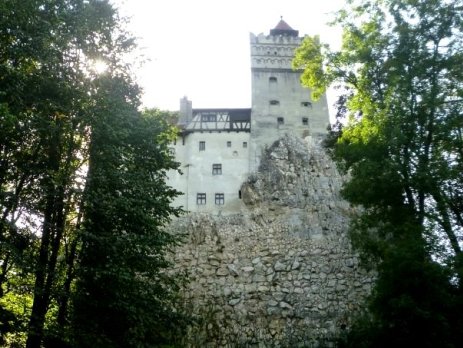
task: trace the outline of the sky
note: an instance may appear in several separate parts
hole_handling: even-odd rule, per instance
[[[274,28],[281,18],[302,35],[320,35],[321,41],[329,43],[334,47],[339,46],[341,33],[340,28],[331,28],[326,25],[333,17],[332,13],[343,6],[344,0],[237,0],[231,1],[213,0],[112,0],[122,15],[131,17],[129,28],[138,39],[141,54],[146,61],[142,67],[137,70],[138,81],[144,90],[143,103],[145,107],[155,107],[166,110],[178,110],[180,97],[187,96],[193,103],[193,108],[251,108],[251,83],[249,33],[257,34],[261,33],[268,34],[270,29]],[[334,100],[328,95],[328,103],[333,104]]]

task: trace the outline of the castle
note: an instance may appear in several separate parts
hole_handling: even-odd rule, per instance
[[[300,80],[301,72],[293,70],[291,65],[295,50],[301,43],[303,38],[281,18],[275,29],[271,29],[269,34],[250,35],[252,86],[252,108],[193,109],[192,102],[185,97],[180,100],[180,112],[178,126],[180,130],[179,135],[173,145],[172,150],[183,174],[176,172],[169,173],[169,185],[184,193],[175,200],[174,205],[183,207],[188,212],[215,212],[232,213],[239,212],[244,206],[241,199],[241,185],[249,175],[257,170],[263,149],[271,144],[285,134],[296,134],[301,137],[310,137],[317,138],[326,133],[329,117],[326,96],[322,96],[318,101],[311,100],[310,90],[302,87]]]
[[[240,109],[194,109],[186,97],[181,100],[179,123],[180,132],[172,149],[183,173],[170,172],[170,184],[183,193],[175,203],[190,212],[172,221],[168,229],[185,237],[185,242],[177,247],[173,256],[174,273],[188,274],[188,282],[181,292],[184,310],[197,319],[183,339],[184,347],[334,347],[337,339],[350,325],[353,317],[362,310],[375,278],[375,272],[360,268],[358,256],[353,252],[346,232],[352,217],[357,213],[339,194],[345,178],[338,172],[335,164],[320,144],[329,122],[326,96],[315,102],[300,82],[301,71],[292,71],[291,64],[295,50],[303,41],[297,31],[281,20],[268,36],[251,34],[252,108]]]

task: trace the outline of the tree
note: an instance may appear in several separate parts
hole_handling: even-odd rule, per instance
[[[314,90],[314,95],[322,93],[329,85],[338,84],[345,89],[342,101],[348,119],[335,145],[334,156],[351,178],[341,192],[349,201],[363,207],[362,213],[351,229],[351,240],[365,258],[377,265],[378,279],[371,303],[371,317],[367,320],[369,328],[356,344],[370,334],[366,346],[456,346],[461,337],[463,319],[461,315],[463,275],[461,241],[463,236],[462,203],[463,136],[463,76],[461,72],[463,36],[463,3],[459,1],[413,0],[350,1],[347,9],[339,11],[335,22],[344,28],[342,49],[334,53],[316,38],[307,38],[297,52],[293,66],[305,69],[301,81]]]
[[[75,337],[91,336],[90,332],[71,330],[71,326],[78,323],[79,313],[72,315],[74,307],[68,305],[75,295],[77,303],[94,269],[114,267],[113,275],[122,269],[134,276],[118,280],[142,279],[153,288],[143,289],[139,280],[122,297],[112,296],[118,307],[133,301],[139,309],[146,298],[139,293],[163,289],[167,299],[175,293],[174,279],[161,271],[167,264],[163,254],[175,239],[162,231],[162,227],[177,210],[169,208],[170,199],[177,193],[164,185],[164,171],[175,166],[165,148],[170,129],[160,121],[163,116],[143,117],[138,110],[140,91],[130,76],[130,67],[124,60],[125,54],[135,49],[135,41],[125,30],[117,12],[107,0],[23,0],[20,7],[15,0],[1,0],[0,5],[0,153],[0,319],[1,335],[5,342],[10,339],[4,331],[20,331],[22,341],[15,343],[32,348],[47,346],[62,346],[71,343],[69,334],[79,332]],[[92,238],[103,240],[122,254],[118,256],[125,268],[107,259],[92,260]],[[133,321],[132,331],[145,332],[154,318]],[[156,297],[157,301],[148,306],[154,314],[165,314],[163,301]],[[101,77],[93,69],[94,61],[104,61],[109,68]],[[101,230],[96,217],[113,224]],[[105,286],[96,281],[89,291],[96,295],[95,289]],[[79,292],[75,293],[75,274],[79,275]],[[134,257],[137,249],[142,256],[151,251],[150,257]],[[100,201],[98,194],[114,201]],[[131,221],[139,223],[140,231],[131,225]],[[102,307],[92,307],[95,311],[107,309],[101,302]],[[141,318],[138,312],[130,318]],[[24,306],[18,305],[24,298]]]
[[[107,79],[103,77],[98,82],[98,94],[102,97],[96,107],[90,149],[88,184],[86,190],[82,236],[82,253],[77,285],[77,294],[74,304],[73,324],[77,347],[151,347],[171,341],[170,335],[180,323],[182,317],[176,311],[174,303],[178,281],[166,272],[169,263],[164,255],[178,242],[174,237],[163,230],[171,215],[178,215],[180,210],[169,206],[170,202],[178,193],[166,185],[166,171],[178,167],[168,153],[169,132],[162,114],[154,110],[140,115],[135,104],[126,103],[127,99],[131,100],[139,94],[123,79]]]

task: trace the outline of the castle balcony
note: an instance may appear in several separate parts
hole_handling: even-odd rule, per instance
[[[182,128],[182,133],[186,134],[194,132],[220,132],[224,131],[243,132],[250,132],[251,128],[251,108],[240,108],[230,109],[226,109],[193,109],[193,116],[191,121]]]

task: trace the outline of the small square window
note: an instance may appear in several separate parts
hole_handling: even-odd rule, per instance
[[[232,144],[231,141],[227,141],[227,147],[231,147]]]
[[[283,125],[284,123],[284,118],[282,117],[278,117],[277,120],[277,124],[279,125]]]
[[[303,119],[302,117],[302,124],[306,126],[308,125],[308,118],[304,117]]]
[[[221,175],[222,173],[222,164],[213,164],[212,167],[212,175]]]
[[[205,141],[200,141],[199,144],[199,151],[205,151]]]
[[[197,193],[197,205],[205,205],[206,203],[206,193]]]
[[[215,196],[215,204],[218,205],[224,205],[224,194],[222,193],[216,193]]]
[[[247,148],[247,144],[248,146],[247,142],[243,142],[243,148]]]

